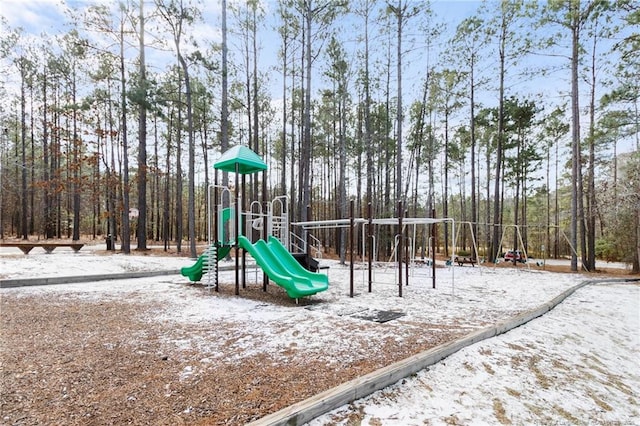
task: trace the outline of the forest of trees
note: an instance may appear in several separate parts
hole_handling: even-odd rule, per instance
[[[20,27],[3,15],[0,45],[0,238],[118,238],[122,252],[146,248],[150,240],[178,247],[188,241],[190,255],[196,257],[196,241],[206,240],[207,189],[214,179],[213,163],[228,147],[246,145],[266,160],[269,172],[248,177],[246,200],[268,200],[286,193],[291,201],[292,221],[347,218],[349,201],[355,201],[356,216],[365,217],[370,203],[375,217],[395,217],[400,200],[408,217],[448,217],[467,223],[457,249],[471,251],[470,229],[476,236],[480,252],[468,254],[493,259],[516,244],[513,234],[500,246],[503,230],[519,225],[527,252],[534,256],[572,256],[572,269],[596,269],[596,258],[627,262],[640,272],[640,4],[633,0],[473,1],[474,11],[456,16],[446,4],[414,0],[261,0],[201,2],[194,0],[120,1],[64,9],[64,21],[48,29]],[[327,249],[339,252],[346,235],[336,231],[319,234]],[[439,225],[439,246],[447,253],[453,237],[446,226]],[[381,250],[389,250],[395,230],[381,236]]]

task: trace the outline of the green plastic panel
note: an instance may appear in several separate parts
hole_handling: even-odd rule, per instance
[[[247,251],[273,282],[284,288],[290,298],[300,298],[305,296],[309,296],[328,289],[328,279],[326,283],[315,280],[312,281],[309,277],[295,273],[289,267],[292,265],[289,258],[297,263],[297,262],[287,250],[287,257],[280,254],[276,255],[270,246],[263,240],[259,240],[253,245],[244,235],[238,238],[239,246]]]

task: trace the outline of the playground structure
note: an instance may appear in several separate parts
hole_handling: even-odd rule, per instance
[[[374,229],[384,226],[392,226],[396,228],[392,253],[387,265],[397,264],[398,295],[402,298],[402,286],[408,284],[419,263],[432,267],[433,289],[436,285],[436,226],[440,223],[450,223],[452,231],[451,256],[446,262],[447,266],[470,264],[475,267],[488,259],[481,259],[472,222],[456,222],[451,218],[405,218],[402,202],[398,203],[398,217],[377,219],[372,217],[370,206],[367,218],[354,218],[352,200],[349,218],[345,219],[289,223],[289,200],[287,196],[279,196],[270,201],[252,201],[247,211],[238,190],[245,187],[245,175],[268,170],[267,166],[257,154],[243,146],[237,146],[227,151],[213,167],[216,171],[214,184],[209,186],[207,224],[208,247],[192,266],[182,268],[182,274],[192,281],[200,281],[206,273],[208,287],[218,289],[218,261],[228,256],[234,250],[236,295],[239,295],[240,281],[246,288],[246,253],[250,254],[264,274],[263,287],[265,291],[270,280],[283,287],[289,296],[296,299],[323,291],[328,288],[328,277],[321,274],[308,275],[313,243],[320,245],[320,241],[307,231],[325,228],[349,228],[350,296],[354,296],[354,234],[358,228],[362,235],[362,263],[367,256],[367,277],[363,277],[371,293],[376,270],[373,266],[378,243]],[[518,225],[501,225],[502,231],[499,247],[503,245],[506,233],[513,228],[515,243],[527,260],[529,256]],[[417,260],[417,230],[419,226],[430,226],[426,257],[423,250],[422,259]],[[472,255],[463,254],[457,255],[459,235],[466,225],[470,228]],[[218,184],[218,170],[235,173],[235,184],[233,191],[228,187]],[[302,237],[291,231],[291,227],[298,227],[304,231]],[[454,268],[450,268],[452,293],[454,290]],[[317,247],[313,255],[320,256],[322,251]],[[570,243],[563,232],[559,230],[563,237]],[[497,264],[498,259],[493,259],[493,263]],[[307,269],[300,267],[301,262]],[[543,245],[541,251],[546,252]]]
[[[436,226],[440,223],[450,223],[452,231],[451,256],[445,261],[451,272],[451,293],[455,292],[454,265],[481,264],[472,222],[456,222],[450,218],[405,218],[402,202],[398,203],[398,217],[377,219],[372,217],[370,204],[368,208],[367,218],[354,218],[354,202],[351,201],[349,218],[345,219],[289,223],[289,200],[287,196],[279,196],[270,201],[252,201],[246,211],[243,198],[239,193],[241,187],[244,195],[245,175],[267,170],[267,166],[260,157],[245,146],[236,146],[223,154],[215,165],[215,183],[209,187],[207,212],[207,227],[208,247],[192,266],[182,268],[181,273],[192,281],[200,281],[206,273],[208,289],[219,289],[218,262],[234,252],[235,264],[235,294],[239,295],[240,283],[246,288],[246,253],[250,254],[263,274],[263,290],[266,291],[269,280],[282,287],[290,298],[297,299],[328,290],[328,275],[313,272],[311,253],[314,243],[320,245],[320,241],[313,237],[309,231],[316,229],[336,228],[348,228],[350,276],[350,297],[354,297],[355,232],[361,232],[362,251],[361,260],[363,265],[367,256],[366,276],[363,268],[363,282],[367,282],[368,291],[372,292],[376,270],[373,263],[378,263],[376,230],[384,226],[391,226],[396,228],[392,253],[385,266],[393,265],[397,272],[398,296],[402,297],[403,285],[407,286],[419,263],[431,267],[432,286],[436,289]],[[466,254],[457,255],[459,235],[465,226],[469,227],[472,246],[471,257]],[[518,225],[503,225],[502,235],[499,245],[504,244],[506,232],[512,227],[525,260],[528,256]],[[218,170],[235,173],[235,184],[233,191],[228,187],[218,184]],[[420,226],[430,226],[427,247],[417,245],[417,231]],[[303,231],[301,237],[292,231],[292,227],[297,227]],[[418,260],[416,254],[418,248],[422,249],[422,258]],[[321,255],[321,248],[315,248],[315,256]]]
[[[362,234],[361,239],[363,243],[362,259],[365,263],[365,253],[367,268],[362,271],[367,274],[362,281],[367,283],[368,292],[372,292],[377,271],[373,264],[384,263],[385,269],[390,265],[397,266],[397,274],[398,296],[402,297],[403,286],[409,285],[410,276],[414,276],[418,263],[416,255],[417,249],[417,230],[419,226],[430,226],[430,236],[428,240],[428,251],[426,257],[419,262],[431,267],[432,288],[436,288],[436,282],[435,237],[437,224],[450,222],[455,231],[455,222],[450,218],[409,218],[403,217],[403,202],[398,202],[398,217],[388,218],[373,218],[371,212],[371,205],[369,204],[367,210],[367,218],[354,218],[354,202],[351,201],[348,219],[296,222],[291,225],[301,227],[305,232],[316,229],[339,228],[348,228],[350,246],[347,250],[349,255],[350,279],[350,297],[354,297],[355,292],[354,283],[354,256],[355,250],[354,243],[356,239],[354,235],[358,228]],[[377,253],[377,240],[374,229],[389,225],[396,228],[392,253],[387,262],[379,262],[374,253]],[[451,285],[454,292],[454,271],[451,267]]]
[[[415,269],[416,238],[417,226],[431,225],[431,236],[429,240],[429,253],[432,258],[422,261],[432,268],[433,287],[435,288],[435,246],[436,224],[449,221],[455,232],[455,222],[449,218],[403,218],[402,202],[398,204],[398,218],[374,219],[369,208],[368,218],[354,218],[352,200],[349,219],[289,223],[288,196],[279,196],[268,202],[253,201],[246,212],[238,189],[245,187],[245,175],[267,170],[267,166],[257,154],[243,146],[236,146],[225,152],[215,164],[215,183],[209,186],[207,224],[208,245],[205,251],[192,266],[182,268],[181,273],[192,281],[200,281],[206,273],[208,288],[218,290],[218,261],[235,251],[235,294],[239,295],[240,283],[246,288],[246,253],[250,254],[264,273],[263,288],[266,292],[269,279],[282,287],[292,299],[315,294],[328,289],[328,275],[313,273],[304,268],[291,252],[298,250],[310,256],[313,237],[307,230],[325,227],[349,227],[350,255],[350,297],[354,296],[354,235],[356,228],[360,227],[365,245],[363,253],[368,252],[368,290],[372,292],[374,255],[377,251],[374,227],[395,226],[397,230],[392,257],[398,266],[398,291],[401,298],[403,283],[409,284],[409,271]],[[218,184],[218,170],[235,173],[234,193],[227,187]],[[290,230],[293,225],[303,230],[305,237],[301,238]],[[408,229],[412,229],[412,236],[406,236]],[[451,273],[453,289],[453,267]]]
[[[248,148],[243,146],[236,146],[224,153],[214,165],[215,172],[215,183],[209,187],[207,229],[208,247],[192,266],[182,268],[181,273],[192,281],[200,281],[206,272],[208,288],[214,287],[218,292],[218,261],[224,258],[233,250],[235,255],[235,294],[239,294],[241,270],[243,287],[246,287],[246,253],[250,254],[264,273],[264,291],[269,279],[285,289],[288,296],[295,299],[325,291],[328,287],[328,279],[326,275],[309,272],[303,268],[288,250],[288,219],[284,219],[286,212],[282,196],[269,203],[265,203],[268,211],[263,212],[261,203],[254,201],[248,211],[244,211],[244,202],[239,193],[241,175],[244,194],[245,175],[267,170],[267,166],[260,157]],[[218,170],[235,173],[235,182],[234,195],[227,186],[218,185]],[[280,203],[282,215],[274,219],[272,212],[273,203]],[[261,233],[260,237],[252,238],[255,233]],[[244,250],[241,257],[239,249]],[[282,243],[277,237],[283,238]]]

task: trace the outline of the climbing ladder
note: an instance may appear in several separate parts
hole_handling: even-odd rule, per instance
[[[289,200],[287,196],[280,196],[273,199],[269,206],[268,216],[270,217],[270,226],[267,231],[269,235],[272,235],[278,239],[287,249],[291,250],[291,243],[289,235],[290,224],[289,221],[289,205],[288,207]]]

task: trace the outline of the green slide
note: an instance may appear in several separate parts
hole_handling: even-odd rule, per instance
[[[208,255],[208,250],[199,257],[194,265],[186,267],[181,268],[181,274],[186,277],[187,277],[193,282],[198,282],[202,277],[205,271],[204,270],[207,265]],[[223,246],[217,248],[217,260],[223,259],[230,252],[231,246]]]
[[[314,287],[324,287],[324,289],[328,289],[328,276],[320,273],[314,273],[306,269],[300,264],[276,237],[270,236],[267,244],[278,259],[292,274],[299,276],[308,278],[310,280]]]
[[[290,298],[300,298],[305,296],[309,296],[328,289],[328,281],[327,277],[322,278],[314,277],[321,274],[311,274],[311,278],[306,273],[303,275],[292,270],[293,262],[298,263],[289,252],[283,247],[284,253],[280,252],[274,252],[275,243],[270,246],[263,240],[259,240],[253,245],[245,236],[239,236],[238,239],[239,246],[248,252],[255,259],[257,263],[275,283],[284,288]]]

